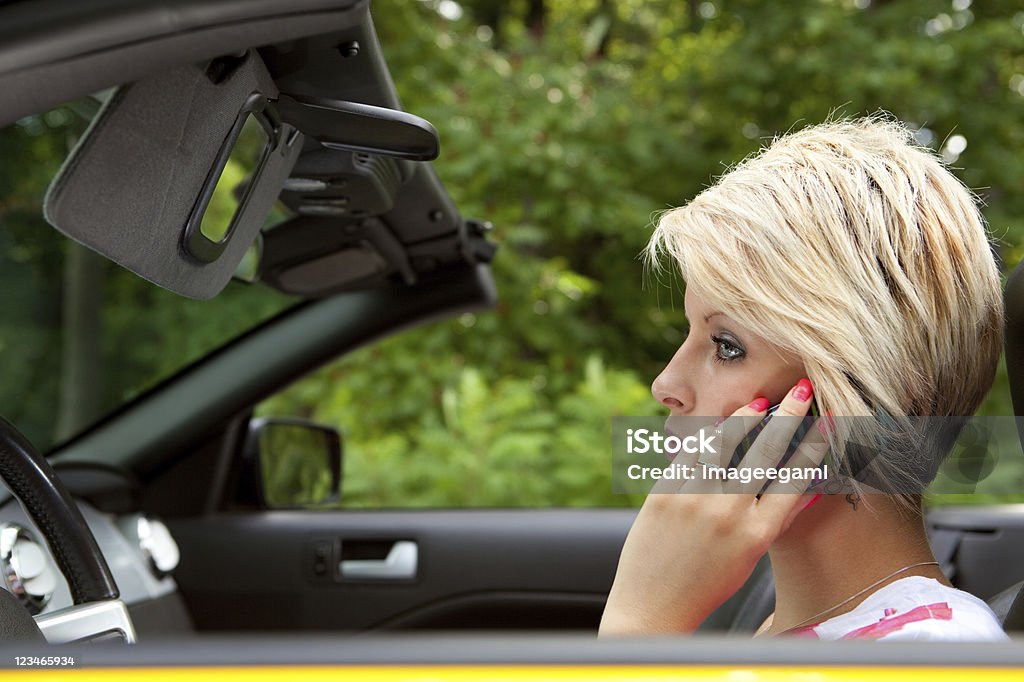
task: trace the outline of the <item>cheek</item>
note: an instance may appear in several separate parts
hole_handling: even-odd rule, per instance
[[[785,365],[776,366],[772,372],[764,374],[762,384],[759,388],[764,396],[770,399],[773,405],[779,403],[800,379],[807,375],[801,363],[794,363]]]
[[[762,383],[762,377],[750,363],[722,364],[707,358],[700,358],[689,366],[690,371],[688,379],[692,388],[693,409],[692,414],[702,416],[727,416],[761,394],[757,393]]]
[[[761,396],[761,382],[756,375],[748,372],[735,371],[729,372],[718,372],[714,380],[708,382],[702,392],[707,394],[707,409],[705,413],[710,416],[725,416],[731,414],[757,397]]]
[[[702,414],[713,416],[725,416],[731,414],[758,397],[766,397],[773,406],[780,402],[796,382],[804,376],[802,366],[790,366],[758,367],[752,361],[742,368],[733,368],[714,366],[706,380],[702,383],[698,403]]]

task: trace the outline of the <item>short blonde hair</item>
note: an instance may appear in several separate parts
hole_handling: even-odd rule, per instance
[[[947,169],[931,150],[919,146],[908,127],[882,114],[864,118],[830,121],[779,137],[752,157],[747,158],[686,205],[662,214],[647,248],[648,262],[657,266],[664,255],[676,262],[685,280],[699,284],[723,311],[771,343],[800,357],[814,386],[819,408],[834,415],[950,415],[973,415],[993,383],[1003,339],[1003,309],[999,271],[975,195]],[[892,476],[922,463],[892,461]]]

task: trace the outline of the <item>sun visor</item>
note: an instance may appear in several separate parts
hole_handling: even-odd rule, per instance
[[[43,210],[48,221],[64,234],[160,286],[191,298],[208,299],[224,288],[258,234],[302,148],[302,134],[277,116],[274,103],[279,94],[258,53],[251,52],[201,65],[181,67],[123,86],[110,98],[66,160],[48,191]]]

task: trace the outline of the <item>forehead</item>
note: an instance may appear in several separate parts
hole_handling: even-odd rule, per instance
[[[704,291],[698,285],[687,283],[684,295],[684,307],[689,316],[698,317],[702,317],[712,311],[713,304],[708,299]]]
[[[687,284],[684,296],[684,312],[691,323],[696,320],[707,321],[713,317],[719,320],[728,320],[732,325],[740,326],[736,320],[723,312],[717,304],[707,298],[706,294],[699,287]]]

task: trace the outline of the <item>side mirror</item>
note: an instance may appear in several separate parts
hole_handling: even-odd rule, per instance
[[[342,442],[340,433],[334,428],[300,419],[271,417],[251,419],[244,448],[244,455],[255,476],[260,505],[267,508],[298,508],[339,503],[342,466]]]

